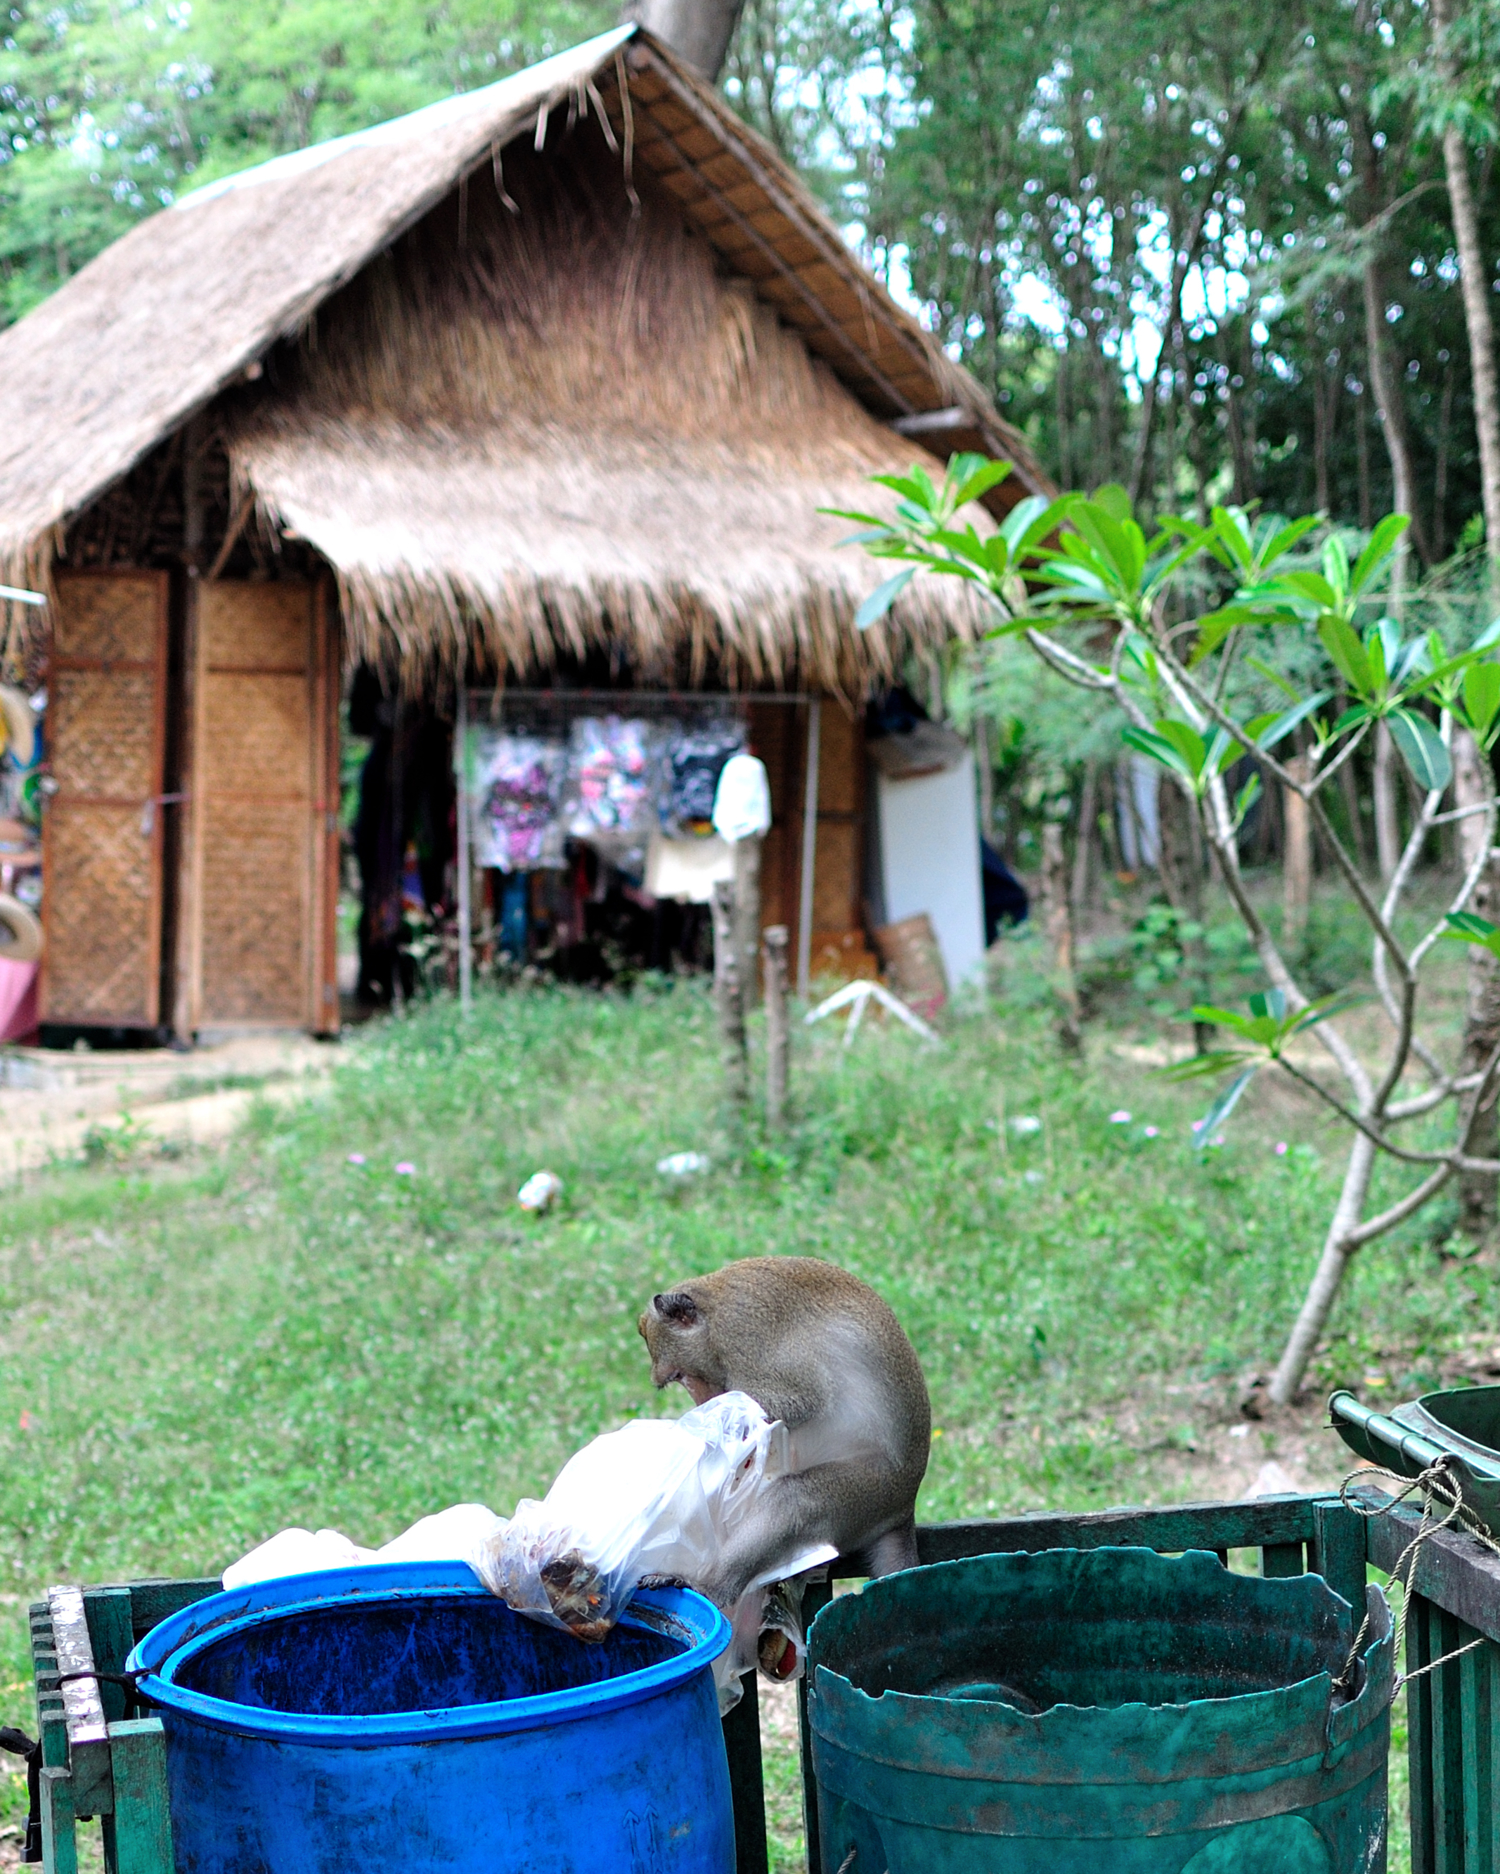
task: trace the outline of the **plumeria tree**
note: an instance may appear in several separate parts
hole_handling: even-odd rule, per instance
[[[1313,550],[1317,518],[1280,523],[1239,508],[1214,508],[1209,524],[1172,520],[1148,539],[1123,488],[1104,487],[1088,498],[1024,499],[993,529],[973,504],[1008,474],[1007,464],[958,455],[940,485],[922,468],[878,479],[897,496],[894,515],[850,514],[866,552],[899,565],[859,611],[861,629],[883,616],[914,577],[959,577],[979,590],[993,615],[991,637],[1016,637],[1066,682],[1111,698],[1126,715],[1125,741],[1158,764],[1195,812],[1267,979],[1245,1013],[1199,1006],[1193,1018],[1219,1031],[1224,1044],[1175,1071],[1223,1078],[1197,1138],[1205,1146],[1259,1071],[1286,1074],[1337,1116],[1348,1133],[1348,1160],[1319,1259],[1268,1392],[1277,1405],[1294,1397],[1354,1255],[1427,1205],[1454,1176],[1500,1174],[1480,1121],[1493,1108],[1500,1047],[1454,1061],[1423,1027],[1423,963],[1442,938],[1464,942],[1500,959],[1500,929],[1471,908],[1493,850],[1498,809],[1490,753],[1500,731],[1500,666],[1490,658],[1500,622],[1456,650],[1431,631],[1408,636],[1384,608],[1388,570],[1407,523],[1401,514],[1384,518],[1352,558],[1348,539],[1333,531]],[[1346,1020],[1349,998],[1312,998],[1244,882],[1238,834],[1257,793],[1273,784],[1306,806],[1348,898],[1368,927],[1381,1024],[1378,1045],[1357,1045]],[[1385,724],[1422,797],[1390,881],[1373,888],[1327,809],[1330,786],[1380,724]],[[1412,943],[1397,933],[1398,916],[1428,837],[1443,822],[1458,822],[1465,868],[1442,914]],[[1371,1178],[1382,1155],[1407,1173],[1404,1194],[1371,1209]],[[1331,1073],[1310,1067],[1303,1038],[1320,1044]]]

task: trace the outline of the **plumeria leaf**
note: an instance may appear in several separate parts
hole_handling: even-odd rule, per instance
[[[1318,621],[1318,633],[1331,660],[1352,689],[1363,698],[1373,697],[1376,692],[1375,676],[1369,656],[1356,631],[1346,620],[1329,610]]]
[[[1198,771],[1173,742],[1159,734],[1129,726],[1122,731],[1122,738],[1127,745],[1192,782],[1196,782]],[[1201,741],[1199,753],[1201,767]]]
[[[1252,1065],[1243,1069],[1213,1103],[1202,1119],[1197,1123],[1195,1149],[1201,1152],[1211,1144],[1218,1127],[1227,1119],[1257,1072],[1257,1065]]]
[[[1387,718],[1392,738],[1407,767],[1424,791],[1443,791],[1452,779],[1452,765],[1449,751],[1437,729],[1427,718],[1412,710],[1396,709]]]
[[[1326,703],[1332,700],[1332,692],[1322,690],[1300,701],[1293,707],[1275,716],[1255,719],[1264,726],[1257,730],[1249,724],[1257,748],[1268,751]]]
[[[1477,914],[1462,912],[1448,914],[1445,921],[1449,927],[1443,934],[1445,938],[1468,943],[1485,948],[1500,958],[1500,927]]]
[[[949,466],[950,479],[957,480],[956,472],[961,462],[968,472],[955,490],[952,498],[955,509],[977,500],[1009,476],[1013,467],[1008,461],[993,461],[977,458],[980,466],[970,467],[976,457],[954,457]]]
[[[1250,809],[1259,798],[1262,788],[1260,773],[1255,769],[1235,796],[1232,808],[1233,828],[1238,831]]]
[[[863,632],[887,613],[897,598],[915,576],[916,567],[907,567],[886,580],[865,598],[855,614],[855,628]]]
[[[1461,689],[1464,712],[1469,727],[1482,746],[1487,747],[1500,712],[1500,666],[1492,663],[1472,663],[1463,673]]]
[[[1370,582],[1393,551],[1401,535],[1409,525],[1409,517],[1403,514],[1391,514],[1382,519],[1373,530],[1349,577],[1348,588],[1352,596],[1358,596]]]

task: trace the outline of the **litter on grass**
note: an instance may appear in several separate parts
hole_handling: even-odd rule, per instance
[[[548,1210],[561,1195],[563,1190],[562,1180],[554,1172],[543,1170],[532,1174],[519,1190],[517,1200],[522,1209],[534,1213],[542,1213]]]
[[[657,1161],[656,1170],[659,1174],[670,1179],[684,1179],[705,1173],[710,1169],[710,1160],[705,1154],[694,1151],[682,1151],[665,1156]]]

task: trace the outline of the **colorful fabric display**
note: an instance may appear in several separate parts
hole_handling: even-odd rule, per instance
[[[580,718],[573,723],[570,739],[564,822],[569,835],[612,850],[630,846],[643,847],[652,825],[658,777],[658,736],[650,723],[611,716],[603,718]]]
[[[485,727],[474,731],[471,740],[474,856],[477,864],[506,872],[531,870],[561,864],[563,834],[558,809],[566,753],[560,741]]]

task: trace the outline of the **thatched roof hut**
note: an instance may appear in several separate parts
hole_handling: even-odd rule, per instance
[[[729,684],[780,682],[790,673],[849,690],[891,670],[903,638],[940,639],[976,623],[968,595],[949,582],[918,584],[890,625],[856,637],[850,615],[878,575],[819,508],[865,503],[869,473],[910,461],[911,443],[889,427],[1008,455],[1017,469],[1000,500],[1046,488],[1031,455],[970,380],[849,253],[825,215],[776,154],[662,46],[628,25],[502,82],[212,184],[138,226],[0,340],[0,578],[45,587],[57,564],[99,563],[77,522],[200,414],[226,452],[232,491],[220,520],[223,547],[246,524],[309,543],[337,575],[347,654],[415,671],[476,654],[499,671],[526,672],[603,642],[639,672],[712,668]],[[111,528],[115,557],[146,523]]]
[[[1045,478],[975,385],[861,266],[787,166],[675,57],[638,27],[625,27],[500,83],[208,186],[138,226],[0,339],[0,581],[48,590],[45,642],[21,640],[37,614],[12,610],[0,660],[46,661],[51,792],[43,819],[43,1019],[57,1034],[287,1024],[334,1029],[341,675],[360,663],[403,678],[397,711],[430,710],[434,679],[486,673],[512,687],[529,672],[626,688],[733,690],[771,777],[774,824],[764,849],[764,913],[798,925],[804,957],[825,932],[842,955],[866,918],[863,743],[853,714],[831,710],[819,768],[820,689],[854,699],[896,670],[906,648],[973,632],[981,618],[958,581],[916,583],[889,620],[860,635],[851,616],[881,574],[821,509],[865,506],[871,472],[908,464],[916,441],[1009,455],[1018,471],[989,504],[1046,491]],[[399,720],[389,734],[389,821],[365,874],[365,922],[396,941],[409,818]]]

